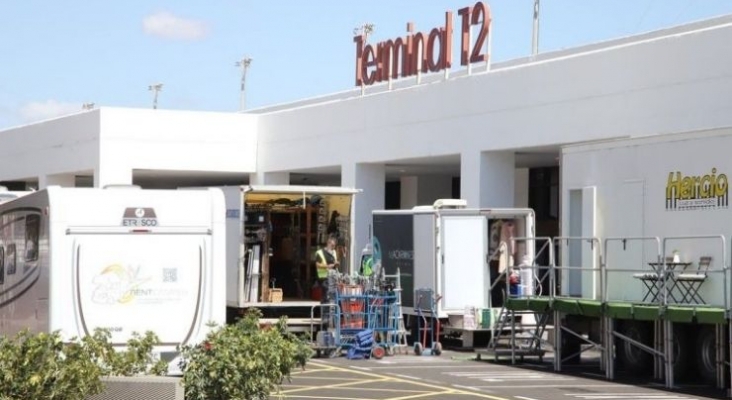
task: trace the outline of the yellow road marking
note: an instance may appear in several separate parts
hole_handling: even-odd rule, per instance
[[[390,379],[389,377],[380,377],[377,379],[369,379],[342,383],[310,387],[306,388],[302,388],[287,390],[280,392],[282,394],[287,394],[297,392],[307,391],[314,390],[323,389],[340,388],[346,386],[361,384],[379,382],[386,381]]]
[[[427,392],[422,394],[418,394],[406,396],[389,398],[390,399],[383,399],[386,400],[405,400],[410,399],[421,398],[431,396],[443,395],[448,394],[456,394],[454,391],[450,390],[449,391],[435,392]]]
[[[380,399],[370,399],[362,397],[355,398],[343,397],[337,397],[317,396],[299,395],[295,394],[297,395],[283,397],[281,398],[290,399],[312,399],[335,400],[382,400]],[[272,395],[275,396],[277,395]]]
[[[412,381],[396,377],[358,370],[354,370],[331,365],[321,364],[311,361],[311,364],[322,367],[329,367],[334,371],[348,372],[357,375],[367,376],[373,378],[385,378],[395,382],[407,383],[412,385],[426,387],[438,390],[442,392],[448,391],[452,394],[463,394],[481,398],[496,400],[508,400],[508,399],[496,396],[480,393],[457,389],[451,387],[425,383],[423,382]],[[382,399],[385,400],[396,400],[394,399]]]
[[[329,377],[309,376],[300,376],[292,379],[296,379],[317,380],[332,380],[349,381],[360,380],[363,378],[357,378],[335,377]]]

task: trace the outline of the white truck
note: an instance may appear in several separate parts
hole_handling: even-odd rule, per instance
[[[133,332],[153,331],[162,342],[154,351],[170,364],[170,373],[178,372],[176,345],[200,342],[209,331],[208,323],[225,324],[225,295],[221,289],[225,284],[225,212],[223,195],[217,190],[206,191],[72,188],[50,187],[0,204],[0,334],[11,335],[25,328],[38,332],[60,331],[65,339],[89,335],[96,328],[110,329],[114,345],[123,345]]]
[[[353,197],[359,190],[340,187],[284,185],[219,186],[224,193],[226,205],[227,244],[226,249],[226,267],[227,319],[231,322],[238,318],[246,309],[256,307],[263,311],[266,320],[284,315],[288,316],[288,323],[291,330],[310,330],[311,307],[320,303],[315,271],[314,254],[330,234],[338,237],[338,249],[341,260],[341,272],[350,274],[351,234]]]
[[[415,329],[417,312],[415,305],[426,300],[417,298],[415,294],[419,289],[431,289],[433,293],[442,297],[434,305],[434,313],[442,322],[442,328],[447,334],[454,333],[461,335],[463,347],[473,347],[474,336],[479,333],[489,334],[502,305],[506,285],[496,280],[508,266],[516,266],[527,256],[533,261],[537,244],[534,238],[534,212],[530,209],[469,209],[463,200],[438,200],[431,206],[419,206],[409,210],[375,210],[372,215],[374,264],[386,275],[394,275],[399,271],[401,281],[403,313],[406,317],[408,328]],[[536,285],[535,270],[529,270],[535,276],[525,278],[526,285]],[[512,245],[508,252],[498,252],[501,241]],[[421,303],[418,308],[429,311],[430,303]],[[501,253],[511,257],[500,257]],[[414,331],[412,337],[417,337]]]
[[[654,298],[659,292],[647,278],[655,276],[652,267],[660,258],[679,268],[673,272],[667,288],[671,289],[667,304],[680,307],[666,309],[666,314],[687,308],[695,308],[695,314],[689,322],[674,322],[675,374],[682,379],[694,372],[707,382],[715,379],[716,356],[715,335],[715,325],[723,326],[724,321],[700,323],[702,316],[715,311],[723,320],[730,305],[730,276],[725,270],[729,262],[729,236],[732,232],[732,218],[729,207],[732,160],[728,153],[732,145],[732,130],[654,136],[568,146],[562,149],[561,162],[562,231],[564,236],[609,238],[606,251],[602,254],[607,272],[603,288],[598,287],[597,273],[575,273],[574,279],[563,279],[564,291],[571,295],[597,299],[602,292],[607,302],[658,303],[662,298]],[[653,370],[651,354],[620,340],[616,354],[626,368],[636,372]],[[653,321],[618,320],[619,333],[649,346],[653,346]],[[597,247],[578,246],[563,253],[561,258],[588,270],[598,267]],[[716,334],[727,337],[723,331]]]

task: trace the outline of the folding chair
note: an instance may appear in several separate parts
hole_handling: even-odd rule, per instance
[[[707,273],[713,257],[707,256],[702,256],[698,263],[697,270],[692,272],[686,272],[679,274],[676,278],[677,283],[682,290],[682,302],[686,302],[688,298],[688,302],[695,302],[698,304],[704,304],[704,300],[698,292],[702,284],[707,278]]]
[[[646,302],[649,297],[651,302],[655,302],[657,300],[661,286],[660,284],[660,275],[657,270],[653,272],[647,272],[637,273],[633,274],[633,278],[640,280],[643,283],[647,290],[645,295],[642,300],[642,302]],[[666,257],[665,263],[673,262],[673,257]],[[664,268],[664,265],[658,265],[657,268]]]

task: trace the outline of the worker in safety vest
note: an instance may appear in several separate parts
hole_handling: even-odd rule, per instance
[[[336,250],[336,238],[331,236],[327,241],[326,247],[322,248],[316,252],[316,262],[317,274],[322,290],[322,294],[321,303],[328,303],[328,274],[330,270],[336,270],[340,264],[339,265],[338,256]]]
[[[362,276],[366,277],[370,277],[373,273],[373,257],[370,255],[365,255],[367,256],[363,256],[361,266],[361,272]]]

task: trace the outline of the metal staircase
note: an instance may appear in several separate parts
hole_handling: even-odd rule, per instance
[[[547,342],[544,337],[552,313],[539,313],[529,310],[510,310],[505,306],[503,306],[496,321],[493,325],[491,339],[485,352],[480,352],[494,357],[496,361],[503,357],[509,357],[515,363],[517,358],[522,361],[526,357],[537,357],[542,362],[546,351],[542,346]]]

